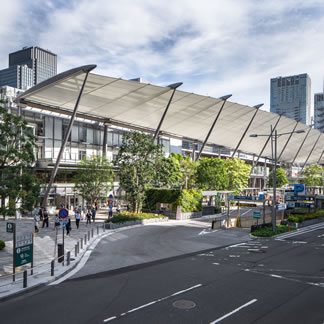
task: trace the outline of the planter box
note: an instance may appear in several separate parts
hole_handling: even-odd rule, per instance
[[[324,222],[324,218],[322,217],[320,218],[313,219],[309,220],[306,220],[300,223],[289,222],[290,225],[296,226],[296,228],[300,228],[315,224],[319,223]]]
[[[152,218],[150,219],[145,219],[133,221],[129,221],[121,223],[114,223],[108,222],[110,223],[105,223],[105,228],[108,229],[114,229],[122,227],[137,225],[144,224],[142,225],[159,222],[164,222],[168,221],[168,218]]]

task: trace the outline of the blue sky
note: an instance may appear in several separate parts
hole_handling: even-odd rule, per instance
[[[269,110],[269,100],[270,78],[278,76],[306,73],[310,75],[312,82],[312,93],[323,91],[324,59],[324,0],[301,0],[175,0],[170,2],[158,0],[64,0],[12,0],[1,3],[0,54],[0,68],[6,68],[8,64],[8,53],[20,49],[24,46],[39,46],[58,54],[58,68],[60,72],[76,66],[95,63],[99,67],[93,72],[115,77],[130,78],[141,77],[154,84],[165,85],[180,81],[184,83],[180,89],[204,95],[216,97],[232,93],[231,101],[249,105],[265,103],[264,110]]]

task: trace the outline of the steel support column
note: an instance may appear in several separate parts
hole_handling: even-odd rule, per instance
[[[173,90],[172,94],[170,98],[163,114],[160,121],[158,126],[153,137],[153,140],[154,142],[159,135],[160,129],[161,127],[168,110],[171,103],[176,90],[179,87],[184,83],[180,82],[177,82],[179,83],[172,84],[168,86],[170,89],[174,89]]]
[[[230,94],[231,95],[227,95],[219,98],[223,100],[223,101],[222,105],[211,127],[206,137],[198,154],[197,157],[196,161],[198,161],[200,158],[202,152],[211,134],[218,119],[221,113],[226,102],[232,95]]]
[[[107,139],[108,133],[107,135],[108,129],[108,125],[106,124],[104,124],[104,130],[103,145],[103,157],[106,158],[107,156]]]
[[[274,127],[272,129],[271,127],[271,132],[266,141],[256,161],[255,165],[256,167],[258,163],[260,158],[263,153],[263,152],[265,149],[277,126],[282,116],[282,114],[280,114],[278,119]],[[254,169],[251,169],[250,174],[251,175],[253,170]]]
[[[254,119],[259,109],[259,108],[263,106],[263,104],[260,104],[253,107],[257,109],[256,110],[247,127],[244,132],[235,149],[233,153],[231,158],[234,158],[236,153],[239,148],[240,145],[246,134]]]
[[[87,70],[83,70],[86,74],[81,88],[75,105],[74,110],[71,117],[68,128],[61,146],[54,168],[53,168],[49,184],[48,185],[45,192],[42,204],[42,207],[45,207],[49,193],[54,181],[59,165],[60,161],[66,145],[67,140],[68,140],[77,111],[82,94],[88,77],[89,72],[95,68],[96,68],[96,65],[91,65]]]
[[[299,148],[292,162],[292,166],[293,165],[299,153],[307,138],[312,128],[310,127]]]
[[[288,138],[288,139],[285,144],[278,158],[278,162],[279,161],[288,144],[293,134],[294,133],[299,121],[300,121],[300,119],[298,120],[297,121],[293,129]]]
[[[312,153],[318,142],[318,140],[319,140],[322,133],[320,133],[311,150],[305,162],[304,163],[302,168],[299,174],[301,175],[303,171],[303,170],[307,163]]]

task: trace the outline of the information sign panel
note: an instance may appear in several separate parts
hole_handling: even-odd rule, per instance
[[[14,231],[14,228],[15,224],[11,222],[7,222],[9,223],[6,223],[6,232],[11,233],[15,232]]]
[[[33,261],[33,233],[24,233],[22,234],[16,235],[15,254],[15,267],[18,267],[28,263],[32,263]]]
[[[261,213],[258,211],[254,212],[253,213],[253,218],[259,219],[260,217],[261,219]]]

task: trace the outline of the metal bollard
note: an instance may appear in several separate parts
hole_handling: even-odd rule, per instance
[[[87,241],[87,234],[85,234],[84,239],[84,244],[86,247]]]
[[[105,224],[103,224],[103,232],[105,232]]]
[[[81,252],[80,251],[80,248],[79,241],[77,243],[77,253]],[[82,239],[81,238],[81,240],[82,240]]]
[[[23,288],[26,288],[27,286],[27,270],[24,270],[23,275]]]
[[[70,264],[70,251],[68,251],[67,254],[67,266],[71,265]]]
[[[83,238],[81,238],[81,249],[83,249]]]
[[[54,276],[54,262],[56,261],[52,260],[51,263],[51,276]]]
[[[90,231],[88,231],[88,241],[90,241]]]
[[[91,238],[93,238],[94,233],[94,229],[92,227],[91,232]]]
[[[77,257],[77,252],[78,254],[77,249],[77,245],[75,245],[75,257]]]

